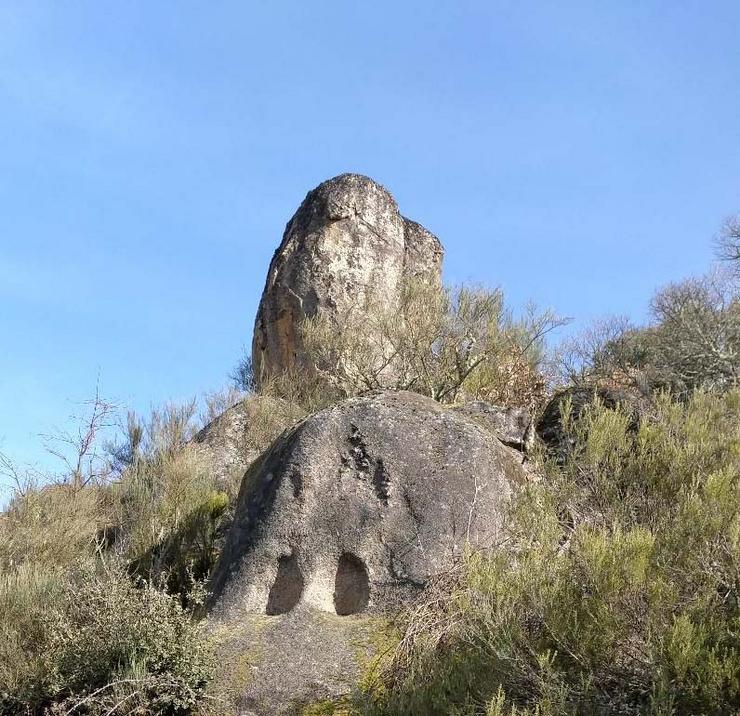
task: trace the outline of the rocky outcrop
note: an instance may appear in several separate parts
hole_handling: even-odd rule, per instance
[[[472,419],[417,394],[386,392],[347,400],[306,418],[276,442],[246,473],[236,507],[235,520],[212,584],[224,607],[234,604],[261,612],[270,611],[272,588],[282,571],[298,570],[305,586],[294,600],[334,614],[334,580],[341,555],[352,555],[366,573],[369,588],[365,607],[379,610],[397,604],[399,594],[417,589],[430,576],[449,566],[451,557],[459,555],[466,542],[487,549],[500,537],[502,510],[515,483],[527,480],[520,466],[496,438]]]
[[[534,433],[532,426],[532,417],[529,411],[523,408],[498,406],[482,401],[474,401],[454,408],[459,412],[469,417],[491,432],[504,444],[521,452],[525,452],[530,449]]]
[[[573,447],[575,439],[571,432],[564,430],[562,412],[568,404],[571,421],[575,424],[584,414],[587,407],[598,400],[607,409],[615,410],[620,407],[629,413],[632,427],[637,430],[641,414],[648,410],[649,402],[639,391],[608,386],[574,386],[555,393],[543,410],[535,425],[536,434],[544,443],[550,455],[560,460],[565,460]]]
[[[439,281],[443,251],[439,240],[420,225],[401,216],[395,200],[387,190],[367,177],[354,174],[344,174],[323,183],[309,193],[286,227],[282,241],[272,260],[255,323],[252,351],[255,379],[259,385],[268,378],[289,369],[308,367],[298,327],[303,318],[321,312],[337,315],[351,307],[362,308],[367,301],[381,300],[391,302],[397,299],[404,280],[411,277]]]
[[[230,634],[227,649],[239,650],[241,641],[260,653],[270,652],[263,671],[257,668],[244,692],[243,707],[258,713],[276,713],[293,699],[334,697],[351,683],[357,669],[356,620],[395,609],[425,585],[429,577],[453,565],[468,543],[483,550],[496,546],[505,534],[505,508],[517,485],[527,481],[527,475],[510,450],[472,418],[419,395],[401,392],[376,394],[348,400],[308,417],[281,437],[245,474],[234,519],[212,581],[214,596],[211,615]],[[306,635],[315,633],[328,641],[332,659],[318,659],[305,651]],[[290,691],[283,693],[276,673],[290,673]],[[261,638],[244,626],[259,618]]]
[[[237,491],[245,472],[251,464],[285,428],[297,422],[304,414],[299,407],[279,398],[263,395],[250,395],[231,406],[211,421],[196,434],[192,441],[201,454],[212,476],[219,485],[230,492],[235,483]]]

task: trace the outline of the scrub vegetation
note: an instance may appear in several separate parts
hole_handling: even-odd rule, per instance
[[[398,620],[399,640],[341,713],[495,716],[617,714],[733,714],[740,708],[740,308],[737,278],[737,223],[730,220],[719,242],[726,269],[664,288],[653,299],[651,324],[639,327],[619,318],[602,322],[552,352],[546,349],[545,336],[562,322],[548,312],[531,311],[515,320],[497,290],[410,285],[397,312],[371,305],[332,321],[318,316],[301,326],[314,369],[271,379],[256,392],[247,359],[233,373],[235,388],[206,400],[206,420],[238,401],[248,401],[248,445],[258,453],[301,417],[341,398],[380,388],[413,390],[445,403],[481,400],[538,411],[557,386],[620,386],[638,393],[644,402],[637,423],[632,411],[594,403],[574,419],[565,400],[561,418],[572,449],[555,460],[542,445],[528,458],[540,478],[526,486],[511,507],[512,537],[496,553],[473,553],[436,578]],[[147,417],[126,415],[97,396],[85,406],[78,428],[48,443],[62,465],[58,475],[40,475],[1,457],[0,468],[14,487],[0,515],[0,715],[224,714],[210,639],[199,618],[240,484],[216,479],[193,436],[202,425],[195,402],[156,410]],[[315,712],[332,713],[330,703]]]

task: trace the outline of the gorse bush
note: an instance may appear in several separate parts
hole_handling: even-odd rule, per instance
[[[225,507],[224,499],[210,475],[204,458],[193,445],[183,445],[176,449],[159,451],[137,458],[124,472],[121,479],[110,486],[117,535],[112,550],[130,564],[136,573],[148,579],[166,577],[176,591],[187,591],[191,585],[184,578],[189,569],[193,570],[195,579],[202,579],[206,576],[213,558],[212,549],[218,520]]]
[[[203,693],[210,674],[210,654],[196,624],[175,599],[149,584],[134,585],[128,577],[116,571],[97,572],[86,567],[63,576],[47,572],[42,576],[26,571],[7,576],[0,588],[0,601],[5,610],[1,621],[3,641],[0,652],[0,712],[9,715],[28,714],[185,714],[193,707]]]
[[[512,509],[513,536],[508,548],[492,555],[476,554],[429,593],[410,616],[404,638],[366,710],[382,714],[579,714],[734,714],[740,706],[740,390],[720,397],[698,392],[685,405],[660,397],[653,418],[644,419],[636,433],[630,427],[630,416],[595,406],[575,429],[576,449],[565,464],[547,464],[547,480],[529,486]]]
[[[64,587],[65,575],[64,571],[24,564],[10,570],[4,569],[0,575],[0,711],[2,715],[33,713],[33,705],[43,701],[45,669],[42,659],[46,633],[43,623],[44,616],[49,606],[55,604]]]

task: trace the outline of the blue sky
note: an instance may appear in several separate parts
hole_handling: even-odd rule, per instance
[[[514,307],[530,299],[576,319],[575,327],[609,312],[643,318],[650,294],[661,283],[704,270],[711,260],[711,238],[723,217],[740,210],[740,4],[735,2],[321,2],[41,2],[4,0],[0,5],[0,449],[20,461],[45,463],[37,435],[63,425],[75,402],[90,396],[98,376],[103,394],[139,410],[220,386],[249,339],[267,267],[289,217],[310,187],[345,170],[368,174],[391,189],[404,213],[435,232],[446,245],[445,278],[502,285]]]

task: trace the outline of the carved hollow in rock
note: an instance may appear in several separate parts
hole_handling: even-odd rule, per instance
[[[270,591],[266,608],[266,615],[280,615],[291,611],[300,601],[304,587],[304,579],[298,563],[297,555],[293,554],[281,556],[278,561],[278,567],[276,576]]]
[[[529,478],[517,457],[477,421],[421,395],[403,392],[381,392],[344,401],[304,419],[277,441],[247,471],[221,557],[212,577],[211,611],[222,619],[240,619],[245,610],[264,614],[269,599],[269,613],[284,612],[295,604],[291,617],[315,610],[340,614],[392,612],[416,596],[430,576],[443,571],[460,556],[468,539],[474,549],[494,549],[507,534],[508,501]],[[294,553],[293,561],[278,557]]]
[[[356,556],[350,553],[343,553],[339,559],[336,574],[334,596],[334,605],[336,613],[341,616],[352,615],[363,611],[368,607],[370,593],[368,572],[364,562]]]

